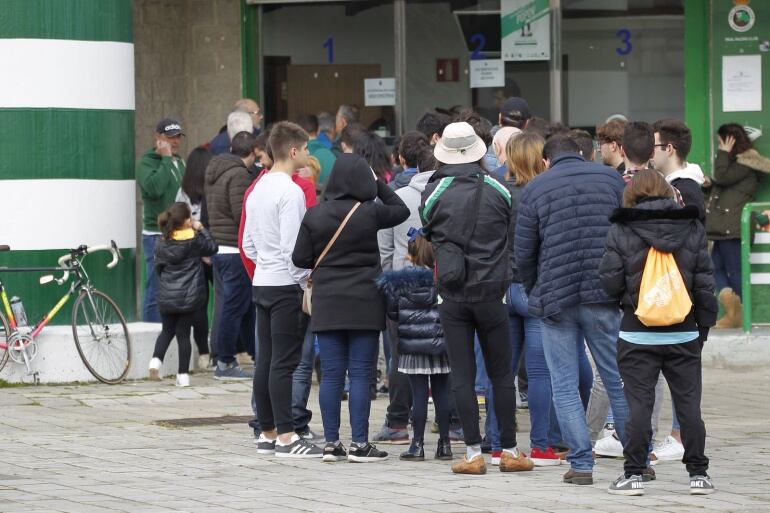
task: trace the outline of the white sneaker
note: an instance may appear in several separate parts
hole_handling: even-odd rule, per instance
[[[606,457],[623,457],[623,448],[622,444],[618,438],[616,438],[616,433],[614,433],[607,437],[597,440],[594,449],[596,455]]]
[[[206,354],[204,355],[199,355],[197,361],[197,365],[196,370],[202,372],[211,370],[210,367],[210,355]]]
[[[190,381],[189,374],[184,373],[186,374],[178,374],[176,380],[176,386],[179,387],[189,387],[190,385]]]
[[[149,364],[149,379],[155,381],[160,381],[161,377],[160,370],[162,365],[162,361],[159,358],[153,357]]]
[[[651,464],[655,465],[657,462],[664,461],[681,461],[684,454],[684,446],[673,437],[669,435],[664,440],[664,441],[654,446],[651,456]]]

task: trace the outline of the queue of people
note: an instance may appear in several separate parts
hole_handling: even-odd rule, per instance
[[[653,465],[668,459],[682,459],[690,476],[690,494],[712,493],[701,408],[701,352],[711,327],[737,327],[741,306],[739,217],[742,206],[754,198],[761,172],[770,172],[770,161],[756,152],[742,127],[732,124],[720,127],[714,173],[709,179],[687,158],[693,138],[680,120],[663,119],[652,124],[615,118],[597,128],[598,153],[590,134],[532,117],[524,98],[504,101],[495,126],[469,109],[451,117],[430,111],[388,151],[383,140],[360,125],[359,108],[343,104],[334,119],[323,113],[261,127],[261,111],[253,100],[238,100],[222,131],[210,143],[194,149],[186,163],[178,154],[183,130],[179,121],[164,118],[155,129],[154,146],[141,157],[136,174],[144,202],[143,243],[146,272],[143,318],[163,325],[150,366],[151,379],[160,379],[163,356],[175,335],[181,352],[177,386],[190,385],[191,330],[199,351],[198,369],[212,369],[217,380],[252,380],[256,452],[281,458],[318,458],[325,462],[375,462],[389,457],[374,444],[408,444],[401,461],[424,461],[429,400],[434,404],[438,437],[435,459],[453,460],[452,441],[463,441],[466,450],[450,467],[455,474],[486,474],[485,451],[501,472],[532,471],[535,467],[569,465],[562,482],[578,485],[593,484],[594,456],[624,456],[624,471],[608,488],[612,494],[643,495],[645,482],[656,478]],[[369,416],[381,339],[387,356],[389,405],[383,428],[370,439]],[[528,452],[519,447],[516,430],[517,384],[527,380],[531,427]],[[653,443],[665,382],[672,393],[674,421],[665,449]],[[316,351],[320,360],[320,405],[323,435],[312,432],[307,404]],[[347,396],[352,439],[347,447],[340,436],[342,399]],[[485,386],[486,422],[482,431],[477,390],[480,375]],[[210,280],[215,297],[209,348],[206,307]],[[717,295],[725,313],[719,321]]]

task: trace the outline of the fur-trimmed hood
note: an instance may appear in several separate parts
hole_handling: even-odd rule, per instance
[[[770,173],[770,159],[762,155],[754,149],[750,149],[736,156],[737,162],[742,165],[764,173]]]
[[[664,198],[650,198],[639,202],[635,208],[620,208],[615,210],[610,218],[610,222],[625,225],[650,246],[664,252],[674,252],[683,245],[692,229],[693,223],[697,222],[699,215],[698,207],[691,205],[680,208],[672,199]]]
[[[435,287],[433,273],[430,269],[410,267],[397,271],[389,271],[382,274],[377,280],[377,287],[381,289],[389,300],[393,301],[397,301],[398,297],[404,296],[408,297],[413,294],[419,292],[423,292],[427,289],[431,289]]]

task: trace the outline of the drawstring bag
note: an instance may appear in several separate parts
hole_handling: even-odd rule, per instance
[[[639,302],[635,314],[644,325],[650,327],[674,325],[683,322],[692,309],[692,302],[673,255],[669,253],[659,251],[652,247],[650,247],[643,272],[639,296]]]

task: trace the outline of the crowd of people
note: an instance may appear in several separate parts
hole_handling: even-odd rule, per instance
[[[487,453],[501,472],[531,471],[535,467],[569,464],[564,483],[592,485],[595,456],[624,456],[624,471],[609,487],[610,494],[642,495],[658,461],[682,460],[690,476],[690,494],[713,493],[705,449],[706,431],[701,415],[701,351],[712,327],[736,327],[741,319],[740,211],[755,195],[762,172],[770,172],[770,161],[756,152],[742,126],[733,123],[720,127],[713,177],[686,160],[693,140],[689,128],[676,118],[649,123],[612,116],[592,134],[532,116],[524,98],[506,99],[494,124],[468,108],[449,115],[429,111],[389,149],[384,140],[361,125],[359,108],[343,104],[335,115],[309,114],[263,127],[260,107],[251,99],[238,100],[219,134],[181,159],[182,126],[177,120],[164,119],[155,127],[154,146],[141,157],[137,172],[143,203],[143,244],[146,272],[143,318],[163,325],[149,369],[151,379],[161,379],[162,360],[174,336],[179,344],[178,386],[190,385],[191,337],[198,347],[197,370],[212,370],[219,380],[253,380],[252,423],[258,453],[283,458],[318,458],[326,461],[374,462],[388,457],[376,444],[409,444],[399,460],[424,461],[430,401],[435,409],[436,460],[453,460],[452,442],[463,441],[466,452],[450,468],[456,474],[485,474]],[[369,420],[381,341],[387,364],[388,411],[382,429],[370,438]],[[313,415],[307,406],[315,361],[319,361],[322,437],[308,427]],[[674,424],[662,444],[653,444],[666,382],[672,396]],[[530,408],[529,453],[519,448],[516,430],[517,402]],[[347,399],[352,440],[347,448],[340,437],[342,400]],[[209,335],[208,311],[209,284],[213,284],[214,311]],[[479,406],[486,406],[483,430]],[[718,322],[719,301],[725,312]]]

